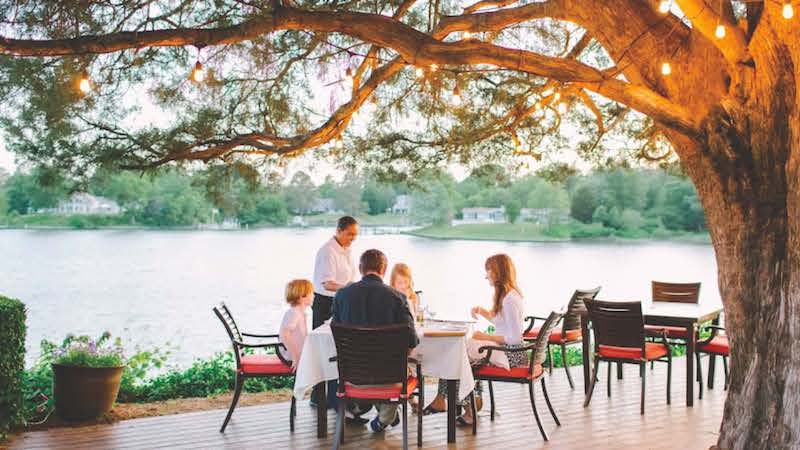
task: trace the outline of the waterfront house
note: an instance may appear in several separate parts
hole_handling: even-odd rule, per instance
[[[393,214],[400,215],[409,215],[411,208],[411,196],[404,194],[397,196],[395,201],[389,212]]]
[[[61,215],[72,215],[76,214],[87,215],[117,215],[122,213],[123,209],[114,201],[105,197],[95,196],[88,193],[80,192],[72,194],[67,200],[61,200],[55,208],[47,208],[38,210],[39,213],[47,213]]]
[[[462,220],[458,221],[461,224],[499,223],[506,223],[505,207],[493,208],[495,207],[475,207],[471,208],[462,208]]]

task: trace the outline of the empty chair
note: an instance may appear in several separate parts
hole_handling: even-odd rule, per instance
[[[255,378],[293,376],[294,372],[289,362],[284,359],[279,350],[284,345],[279,342],[279,336],[275,334],[266,335],[246,333],[240,331],[228,308],[223,302],[212,310],[223,324],[232,344],[236,365],[235,390],[229,410],[219,431],[224,433],[239,399],[246,378]],[[274,354],[262,355],[244,353],[246,348],[259,348],[272,349]],[[296,398],[292,397],[290,409],[290,430],[294,432],[294,421],[296,413]],[[272,340],[272,342],[244,343],[243,337]]]
[[[667,363],[667,404],[670,404],[671,376],[671,351],[665,331],[661,332],[660,342],[646,342],[641,302],[615,302],[595,300],[585,300],[594,334],[594,372],[591,378],[589,390],[584,403],[584,407],[589,405],[599,372],[599,361],[608,362],[608,395],[611,396],[611,366],[613,362],[639,365],[641,380],[641,400],[640,413],[644,414],[645,406],[646,372],[645,368],[648,361],[659,361]]]
[[[594,299],[601,288],[598,287],[590,290],[575,290],[567,305],[566,310],[560,327],[556,327],[550,335],[547,347],[548,358],[551,373],[553,368],[553,360],[552,356],[551,345],[556,345],[560,346],[562,363],[566,373],[570,387],[574,390],[574,383],[569,368],[567,357],[567,346],[582,343],[581,318],[585,311],[584,299]],[[540,328],[535,326],[535,320],[545,320],[545,318],[533,316],[529,316],[524,319],[530,322],[523,336],[526,341],[535,341],[538,336]]]
[[[698,304],[701,283],[672,283],[652,281],[651,284],[653,302],[687,303],[694,304]],[[651,325],[646,325],[645,329],[649,337],[656,337],[661,335],[660,330],[665,330],[668,338],[676,340],[679,345],[685,345],[686,341],[690,336],[685,328],[673,326]]]
[[[490,397],[491,420],[494,420],[496,412],[493,386],[493,382],[506,382],[527,384],[532,409],[540,432],[546,442],[548,437],[543,427],[535,404],[534,383],[539,379],[547,406],[556,424],[560,427],[560,422],[551,404],[546,388],[542,365],[544,361],[549,342],[549,338],[563,316],[556,312],[552,312],[540,327],[538,336],[533,343],[522,347],[512,348],[497,346],[484,346],[479,349],[480,353],[487,352],[483,364],[474,370],[475,379],[488,381]],[[515,367],[510,369],[494,366],[489,363],[492,351],[511,352],[527,352],[533,350],[528,367]]]
[[[402,405],[403,448],[408,449],[408,399],[417,390],[420,405],[424,404],[424,382],[419,364],[417,364],[417,377],[408,377],[409,328],[408,324],[366,327],[346,325],[339,323],[331,323],[337,354],[336,358],[339,374],[338,392],[339,404],[334,442],[334,450],[344,441],[344,420],[346,404],[351,400],[360,400],[371,403],[394,403]],[[418,414],[418,446],[422,446],[422,414]]]
[[[701,358],[701,354],[707,354],[711,360],[717,356],[721,356],[723,360],[723,366],[725,378],[724,389],[727,389],[729,382],[729,371],[727,358],[730,354],[730,343],[727,335],[720,333],[725,330],[723,327],[710,325],[702,327],[712,330],[711,335],[706,339],[697,342],[695,350],[695,355],[697,366],[697,380],[699,384],[699,398],[703,399],[703,384]],[[713,387],[713,379],[710,366],[709,369],[709,388]]]

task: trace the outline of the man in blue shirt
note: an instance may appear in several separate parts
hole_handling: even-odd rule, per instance
[[[360,258],[359,269],[362,275],[362,279],[338,290],[334,297],[332,309],[332,322],[354,325],[371,326],[405,324],[409,325],[409,349],[416,347],[418,340],[412,316],[405,295],[385,284],[383,280],[387,267],[387,258],[380,250],[372,249],[363,253]],[[382,431],[389,425],[395,425],[400,421],[397,412],[397,405],[385,404],[377,404],[376,408],[379,414],[370,424],[371,429],[377,432]]]

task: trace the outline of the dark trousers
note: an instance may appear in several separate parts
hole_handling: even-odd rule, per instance
[[[314,298],[312,306],[312,329],[316,329],[331,317],[333,297],[325,296],[314,292]],[[338,384],[337,380],[332,380],[327,382],[327,404],[329,409],[336,409],[338,406],[338,399],[336,392],[338,388]],[[311,401],[316,403],[314,392],[312,392]]]

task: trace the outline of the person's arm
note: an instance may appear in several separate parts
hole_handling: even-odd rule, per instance
[[[504,301],[502,313],[510,335],[504,337],[506,345],[518,345],[522,343],[522,338],[524,330],[523,325],[523,314],[521,301]]]
[[[480,306],[476,306],[471,309],[471,314],[473,318],[477,319],[477,315],[482,315],[487,321],[493,322],[495,315],[490,311]]]
[[[322,284],[323,286],[326,290],[335,292],[344,287],[346,286],[338,283],[334,281],[324,281]]]
[[[491,341],[500,345],[506,345],[506,341],[504,336],[498,335],[490,335],[486,333],[479,331],[475,331],[472,336],[474,339],[479,340]]]

